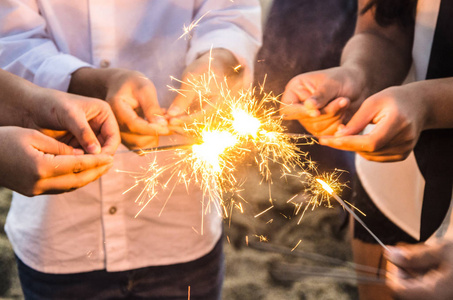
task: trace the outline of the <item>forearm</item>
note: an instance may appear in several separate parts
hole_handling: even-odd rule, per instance
[[[376,23],[374,16],[371,10],[364,14],[360,14],[362,8],[367,0],[362,0],[359,6],[359,14],[355,34],[350,40],[344,48],[341,61],[341,65],[349,70],[354,74],[351,78],[353,84],[360,87],[359,98],[363,100],[375,93],[390,86],[402,84],[410,68],[411,62],[411,53],[413,38],[413,27],[402,27],[401,25],[395,24],[383,27]]]
[[[425,106],[425,112],[423,129],[453,128],[453,79],[451,76],[450,78],[427,80],[413,83],[403,86],[409,90],[413,98],[419,97],[421,105]]]
[[[41,93],[43,89],[19,77],[0,69],[0,126],[12,126],[27,127],[28,121],[33,110],[34,103],[36,100],[33,95],[37,95]]]
[[[69,93],[71,93],[105,100],[107,92],[107,83],[109,75],[114,69],[100,69],[85,67],[86,68],[81,68],[72,73],[70,84],[68,90]]]

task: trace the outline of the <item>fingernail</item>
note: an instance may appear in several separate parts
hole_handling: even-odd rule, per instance
[[[309,112],[309,116],[312,117],[318,117],[320,114],[321,113],[317,110],[313,110]]]
[[[73,151],[73,155],[83,155],[85,153],[83,149],[74,148]]]
[[[347,129],[342,129],[337,131],[334,133],[335,138],[336,137],[341,137],[346,135]]]
[[[100,153],[101,149],[99,145],[94,143],[89,145],[88,144],[87,149],[88,153],[93,154],[95,154]]]
[[[174,106],[176,107],[173,107],[169,108],[168,113],[168,115],[172,116],[176,116],[181,114],[182,112],[182,110],[178,107]]]
[[[340,107],[344,108],[345,107],[350,103],[348,102],[350,102],[348,98],[342,98],[339,103]]]
[[[313,96],[309,98],[304,101],[304,104],[305,106],[313,109],[313,108],[317,108],[318,102],[318,101],[317,97]]]
[[[183,121],[180,119],[176,118],[172,118],[171,120],[170,118],[170,125],[177,126],[179,126],[183,124]]]
[[[105,161],[104,159],[105,163],[106,164],[112,164],[114,160],[113,156],[106,156]]]
[[[157,116],[154,118],[156,123],[163,126],[167,126],[168,124],[167,120],[162,116]]]

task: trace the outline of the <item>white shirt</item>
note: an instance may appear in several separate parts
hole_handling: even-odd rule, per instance
[[[181,77],[182,70],[202,53],[213,47],[229,49],[244,67],[247,80],[251,81],[254,59],[261,42],[260,6],[257,0],[165,0],[159,1],[133,0],[2,0],[0,4],[0,64],[3,69],[19,75],[39,85],[66,91],[69,85],[71,73],[84,66],[129,68],[142,72],[155,84],[161,106],[168,107],[176,95],[165,86],[174,85],[169,76]],[[206,214],[202,213],[203,198],[198,188],[177,186],[166,204],[171,189],[164,190],[134,219],[140,208],[134,201],[141,191],[139,187],[123,195],[136,182],[131,175],[116,170],[142,172],[153,159],[153,155],[142,157],[132,153],[116,154],[113,168],[99,180],[71,193],[29,198],[15,193],[7,220],[6,230],[15,252],[24,263],[37,270],[49,273],[70,273],[97,270],[119,271],[155,265],[165,265],[191,261],[209,253],[221,235],[221,219],[214,207]],[[204,16],[188,37],[179,38],[183,33],[183,27]],[[156,158],[163,163],[172,158],[172,152],[159,152]]]
[[[394,223],[416,239],[420,239],[420,227],[425,181],[419,169],[414,156],[413,151],[406,160],[400,162],[382,163],[369,161],[357,155],[356,160],[356,168],[364,188],[377,207]],[[414,36],[414,44],[412,52],[413,60],[413,68],[408,80],[422,80],[426,78],[432,44],[441,0],[419,0],[417,6],[416,22]],[[449,222],[450,214],[448,214],[442,226],[435,236],[441,235],[449,238],[453,227],[446,232]],[[368,126],[365,133],[370,131],[372,127]]]

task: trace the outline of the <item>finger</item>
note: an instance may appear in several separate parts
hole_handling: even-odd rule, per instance
[[[193,103],[195,101],[199,100],[199,94],[187,84],[186,83],[182,83],[181,87],[178,94],[173,101],[167,112],[170,117],[175,117],[184,114]],[[188,81],[187,77],[184,81]]]
[[[396,265],[403,268],[418,269],[428,269],[438,265],[441,261],[442,257],[441,246],[436,245],[430,246],[423,244],[419,244],[415,245],[395,247],[389,247],[389,250],[385,252],[386,257]]]
[[[65,121],[66,128],[73,134],[79,143],[86,152],[92,154],[96,154],[101,152],[101,146],[96,136],[85,117],[75,116],[73,117],[69,116]]]
[[[100,132],[101,137],[98,139],[102,139],[101,146],[101,153],[113,155],[121,142],[121,137],[119,131],[118,125],[112,113],[111,117],[110,114],[102,125]]]
[[[370,137],[366,135],[355,135],[353,136],[338,137],[332,136],[324,136],[319,138],[319,143],[323,145],[338,149],[340,150],[357,152],[362,155],[363,154],[369,156],[390,156],[401,157],[400,161],[401,160],[405,159],[410,153],[413,148],[412,140],[410,141],[405,141],[403,140],[397,144],[392,143],[378,150],[366,146],[370,143]]]
[[[34,148],[42,152],[51,154],[60,155],[73,155],[74,153],[74,148],[71,147],[52,138],[38,132],[35,132],[35,137],[33,138],[32,145]]]
[[[297,77],[290,81],[290,82],[287,86],[282,97],[282,102],[283,106],[290,106],[300,104],[305,108],[305,113],[310,116],[315,117],[319,115],[320,113],[318,109],[318,104],[315,98],[312,99],[313,93],[307,89],[303,82],[300,82]]]
[[[82,187],[91,182],[97,179],[104,174],[111,168],[113,164],[108,164],[95,168],[89,169],[85,171],[78,173],[72,173],[56,177],[48,178],[39,181],[36,186],[37,194],[56,194],[74,190],[78,188]]]
[[[148,121],[159,125],[164,127],[167,126],[167,120],[162,116],[163,112],[160,107],[158,100],[157,93],[153,84],[148,80],[148,84],[142,87],[137,94],[138,99],[139,97],[139,102],[145,116]]]
[[[158,136],[145,136],[137,135],[129,133],[121,133],[122,143],[128,148],[132,150],[150,148],[158,146],[158,142],[159,140]]]
[[[304,105],[300,104],[294,104],[290,105],[282,104],[281,106],[280,113],[283,117],[284,119],[291,120],[296,120],[306,118],[310,116],[310,113]]]
[[[123,132],[128,131],[135,134],[142,135],[149,135],[168,134],[168,129],[166,126],[162,126],[158,124],[148,122],[142,118],[140,118],[137,114],[127,102],[122,100],[116,104],[115,109],[116,114],[120,128]]]
[[[375,152],[382,149],[385,146],[392,140],[396,131],[389,128],[393,125],[388,124],[394,122],[388,122],[383,120],[376,125],[370,133],[363,135],[343,135],[344,133],[351,134],[356,134],[363,130],[364,127],[359,130],[360,126],[355,127],[355,129],[350,129],[349,124],[345,126],[347,128],[339,131],[343,133],[340,135],[335,134],[335,137],[324,137],[320,138],[320,144],[329,146],[335,148],[349,151]]]
[[[339,97],[329,103],[321,110],[321,114],[333,115],[337,115],[340,114],[348,108],[350,104],[350,100],[348,98],[344,97]]]
[[[432,285],[426,283],[423,277],[419,277],[412,279],[399,279],[387,283],[388,286],[397,297],[397,299],[418,300],[433,299],[437,299],[436,295],[436,291]]]
[[[169,122],[171,126],[177,126],[181,127],[185,124],[192,124],[195,122],[201,122],[206,119],[206,117],[210,116],[215,113],[218,108],[214,105],[211,104],[213,103],[206,103],[203,108],[190,114],[185,115],[181,115],[177,117],[173,118],[171,118]]]
[[[406,159],[410,152],[406,154],[399,154],[379,155],[375,155],[367,153],[358,152],[356,153],[360,155],[367,160],[377,162],[395,162],[402,161]]]
[[[50,157],[45,159],[50,160],[49,165],[46,169],[46,173],[44,177],[47,178],[70,174],[73,173],[80,173],[90,169],[96,168],[113,163],[113,157],[109,155],[104,154],[100,154],[94,155],[87,154],[85,155],[59,155]]]

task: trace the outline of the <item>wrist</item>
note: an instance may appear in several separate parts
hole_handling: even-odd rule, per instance
[[[88,67],[84,67],[77,70],[71,74],[71,79],[68,91],[70,93],[101,99],[105,99],[107,92],[107,88],[108,74],[112,71],[109,69],[97,69]]]

